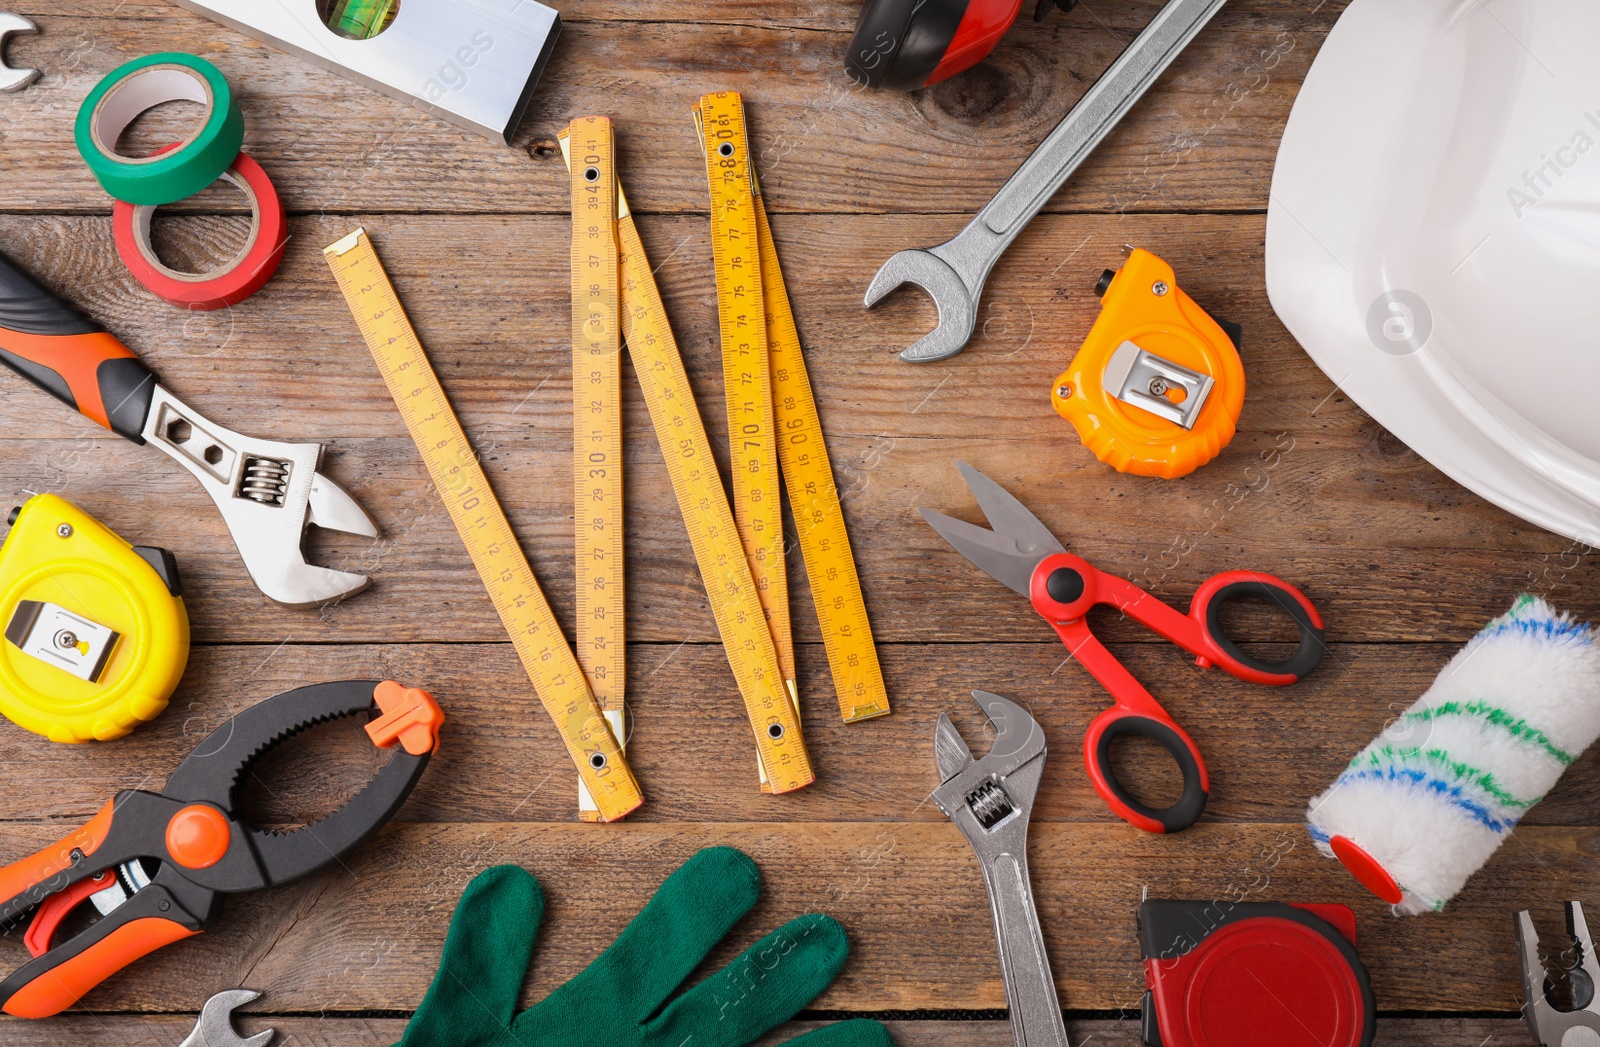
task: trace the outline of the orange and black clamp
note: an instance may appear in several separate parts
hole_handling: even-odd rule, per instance
[[[112,974],[157,949],[205,930],[219,915],[222,895],[246,892],[284,883],[341,860],[377,832],[404,803],[436,749],[443,714],[430,694],[392,681],[348,681],[307,686],[277,695],[239,713],[208,735],[172,774],[162,792],[123,790],[83,827],[37,853],[0,869],[0,925],[14,925],[31,916],[23,941],[34,958],[0,982],[0,1010],[17,1017],[42,1018],[58,1014]],[[400,749],[344,807],[310,825],[285,833],[265,831],[239,818],[239,787],[254,761],[284,739],[325,721],[357,717],[375,747]],[[99,920],[58,942],[60,928],[74,910],[87,903],[100,912]]]
[[[1234,437],[1245,394],[1245,376],[1238,349],[1242,329],[1213,317],[1180,288],[1172,267],[1150,252],[1130,247],[1122,270],[1105,272],[1095,290],[1102,298],[1102,311],[1066,372],[1058,378],[1051,392],[1054,409],[1075,426],[1083,442],[1100,460],[1123,473],[1171,479],[1185,476],[1215,458]]]

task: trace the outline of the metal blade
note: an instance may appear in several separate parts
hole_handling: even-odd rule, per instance
[[[1043,557],[1020,552],[1016,540],[924,507],[919,512],[928,523],[961,554],[994,578],[1025,597],[1029,596],[1033,571]]]
[[[309,500],[309,522],[325,529],[374,538],[379,534],[377,527],[357,501],[336,483],[318,472],[313,477]]]
[[[936,727],[934,739],[935,756],[942,782],[950,781],[974,762],[975,757],[946,714],[941,714]]]
[[[1004,697],[986,691],[974,691],[973,696],[986,715],[995,726],[997,737],[987,758],[1001,759],[1015,756],[1026,759],[1044,751],[1046,747],[1043,729],[1028,712]]]
[[[1037,554],[1038,560],[1052,554],[1066,552],[1065,548],[1047,527],[1017,499],[994,481],[965,461],[958,461],[957,466],[994,531],[1015,540],[1019,553]]]

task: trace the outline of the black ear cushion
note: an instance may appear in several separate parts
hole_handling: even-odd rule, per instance
[[[944,56],[966,12],[969,0],[866,0],[846,57],[846,69],[857,83],[868,87],[902,91],[916,90],[924,86]]]

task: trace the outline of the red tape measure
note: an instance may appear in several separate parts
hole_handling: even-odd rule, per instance
[[[1371,1047],[1375,1033],[1376,1007],[1368,975],[1355,949],[1356,924],[1353,912],[1346,906],[1184,901],[1147,901],[1139,908],[1139,939],[1148,988],[1143,1005],[1143,1041],[1150,1047]]]

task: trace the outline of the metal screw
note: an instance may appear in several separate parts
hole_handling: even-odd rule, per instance
[[[64,539],[72,536],[74,531],[71,525],[67,523],[61,523],[56,530],[57,535]]]
[[[1169,285],[1164,281],[1157,281],[1152,288],[1153,293],[1158,297],[1165,296],[1170,290]]]
[[[1057,396],[1062,399],[1070,399],[1073,395],[1073,387],[1069,384],[1063,384],[1057,388]]]
[[[1169,390],[1170,386],[1165,378],[1158,376],[1151,379],[1148,386],[1148,391],[1153,395],[1159,397],[1164,396]]]
[[[78,637],[72,632],[67,630],[63,630],[57,634],[56,641],[59,647],[66,649],[72,649],[78,647]]]

